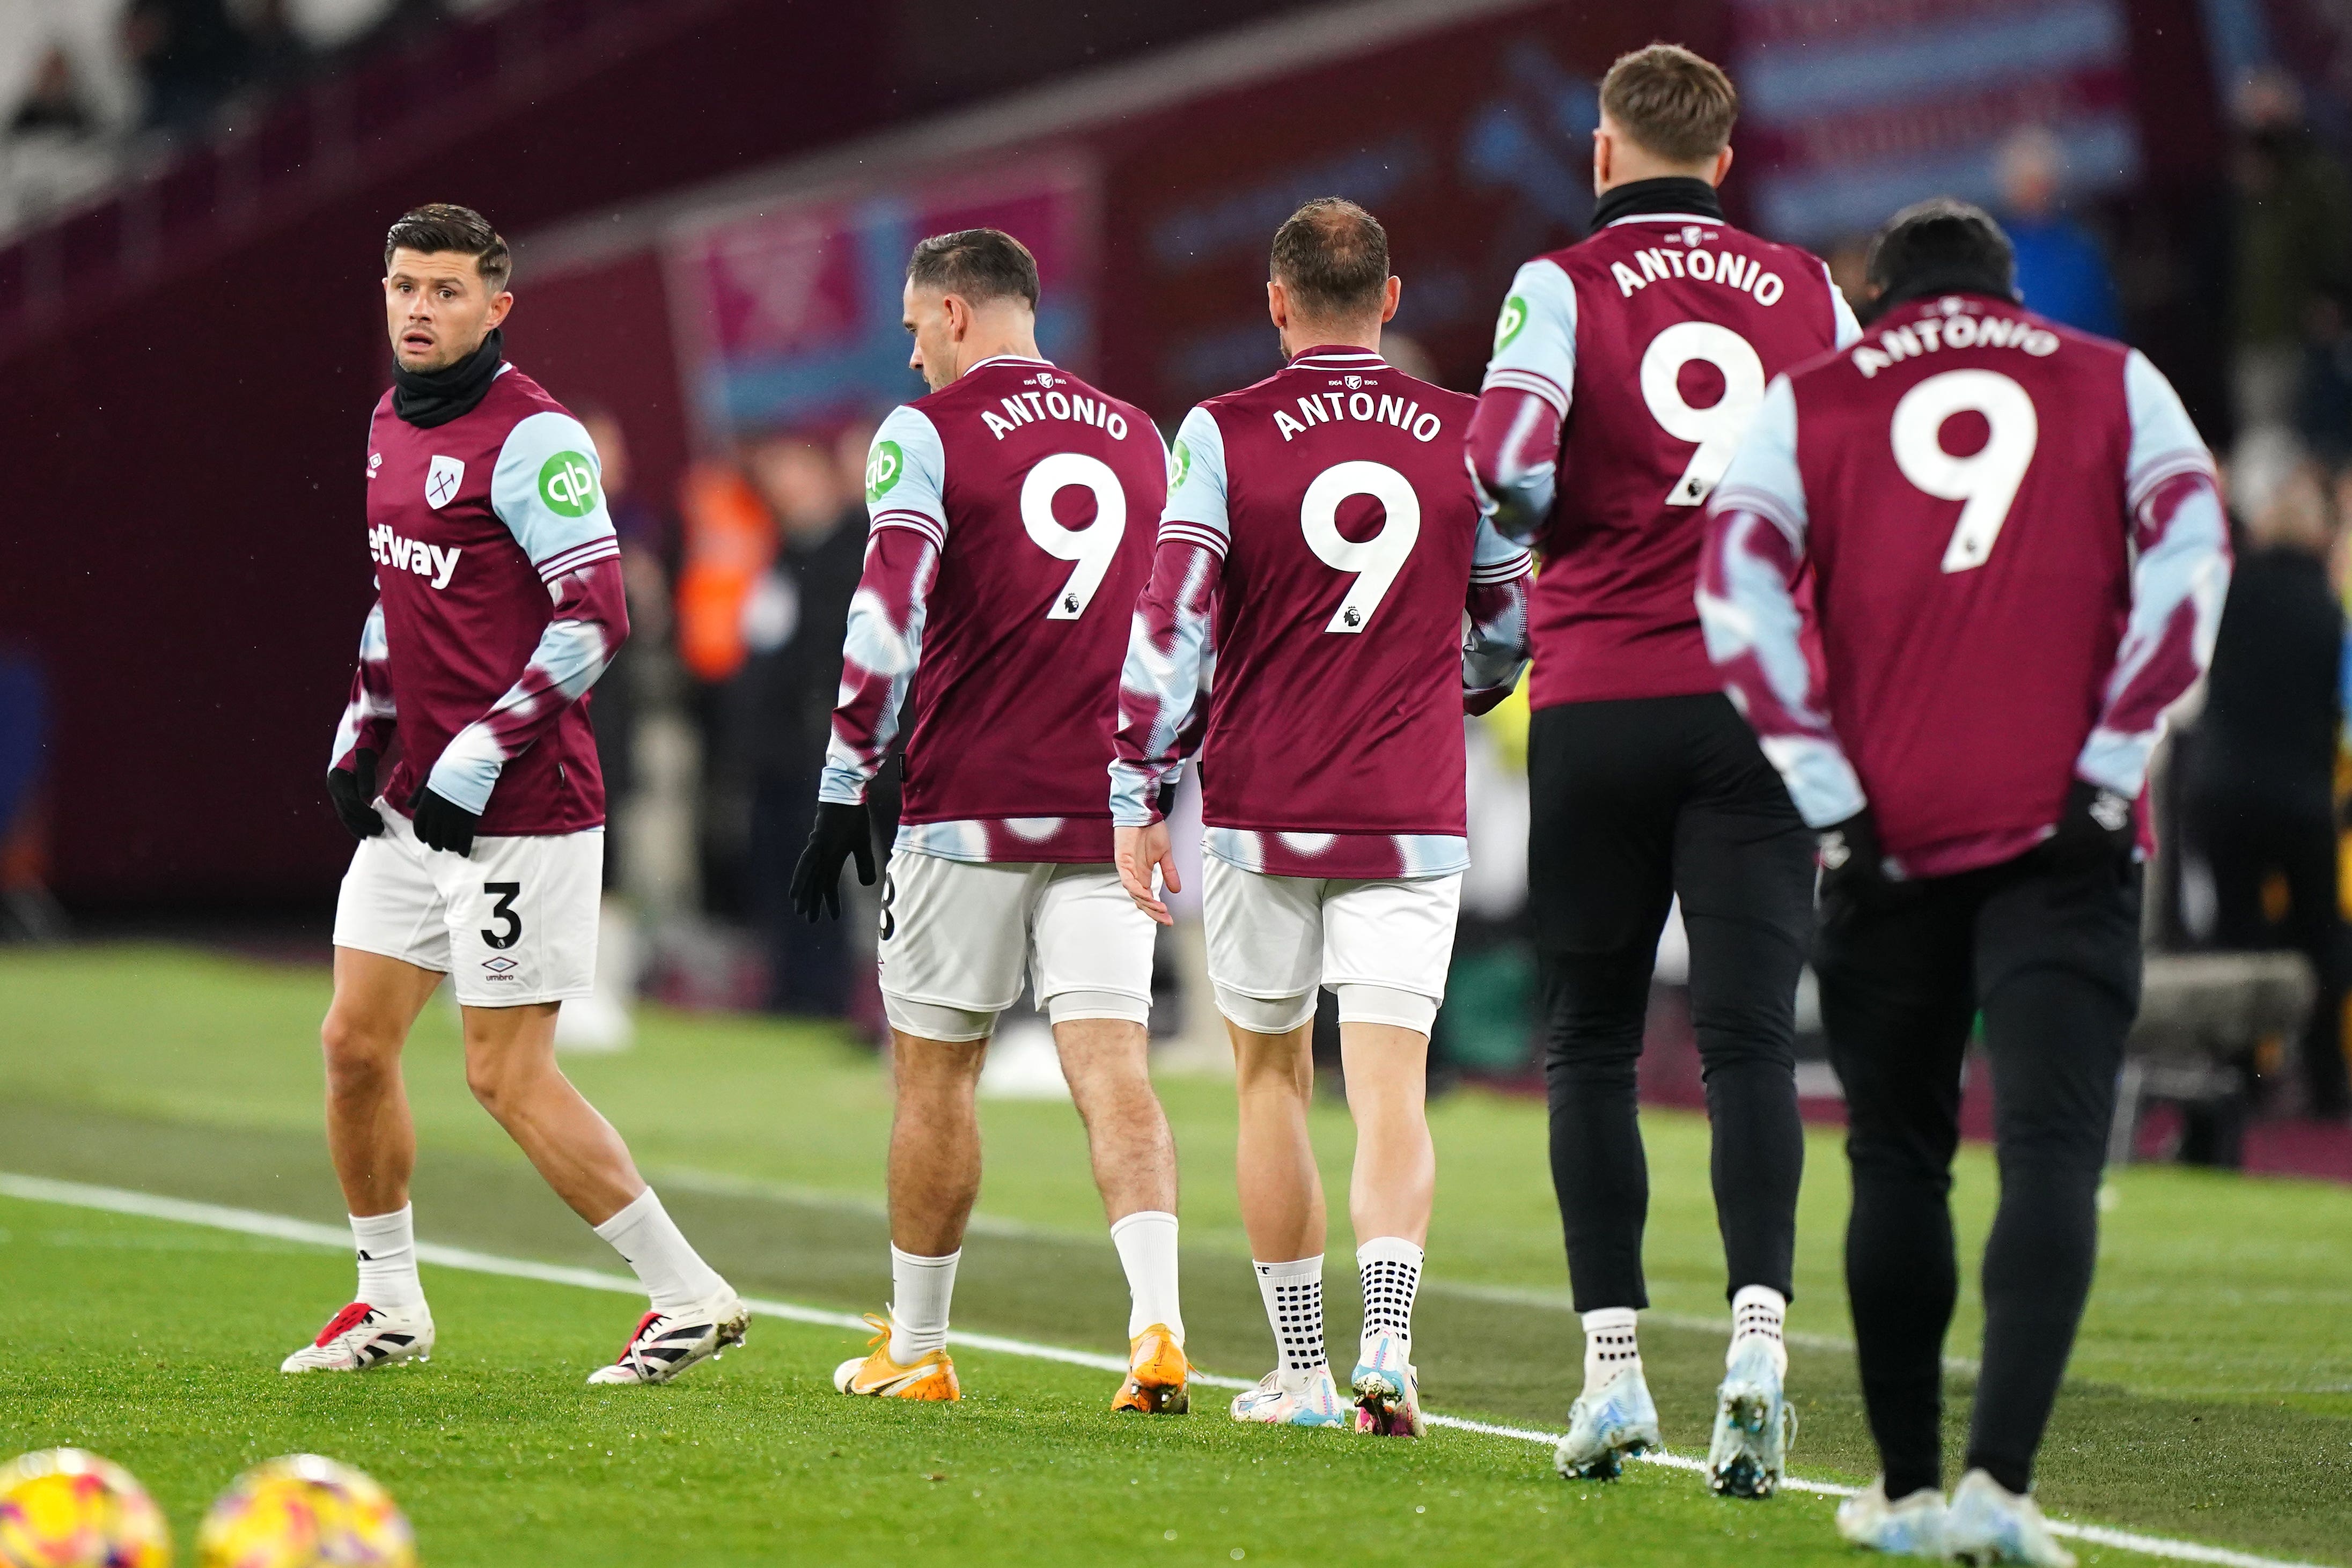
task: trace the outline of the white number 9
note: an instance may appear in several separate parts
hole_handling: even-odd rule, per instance
[[[1906,479],[1930,497],[1964,503],[1940,566],[1945,574],[1969,570],[1986,564],[2038,444],[2038,415],[2031,396],[2011,377],[1985,369],[1960,369],[1939,373],[1917,383],[1899,400],[1892,418],[1890,435],[1893,456]],[[1951,455],[1941,444],[1940,431],[1947,419],[1965,411],[1981,414],[1990,432],[1982,450],[1965,457]]]
[[[1639,375],[1643,396],[1656,423],[1674,439],[1696,444],[1696,448],[1665,499],[1668,506],[1697,506],[1721,478],[1763,399],[1767,380],[1759,356],[1747,340],[1733,330],[1710,321],[1685,321],[1665,329],[1654,339],[1643,357]],[[1724,379],[1723,395],[1712,406],[1694,409],[1684,398],[1677,383],[1683,367],[1695,360],[1713,366]]]
[[[1032,467],[1024,482],[1020,501],[1022,517],[1029,537],[1047,556],[1077,563],[1049,607],[1047,620],[1075,620],[1082,615],[1105,577],[1124,537],[1127,507],[1123,489],[1114,471],[1099,459],[1083,454],[1063,453],[1045,457]],[[1082,528],[1066,528],[1054,517],[1053,503],[1061,489],[1079,485],[1092,490],[1097,507],[1094,522]]]
[[[1302,501],[1301,521],[1305,540],[1319,559],[1338,571],[1358,573],[1328,626],[1327,632],[1358,633],[1366,627],[1417,542],[1421,521],[1421,505],[1409,481],[1396,470],[1375,461],[1345,461],[1320,473],[1308,486]],[[1338,531],[1337,512],[1341,503],[1358,495],[1371,496],[1387,514],[1381,533],[1361,542],[1349,540]]]

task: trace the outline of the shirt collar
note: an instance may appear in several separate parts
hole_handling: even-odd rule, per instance
[[[1718,193],[1706,181],[1687,176],[1669,176],[1631,182],[1614,187],[1598,198],[1591,224],[1595,230],[1630,220],[1676,221],[1722,224],[1726,221]]]
[[[1338,345],[1318,345],[1300,351],[1290,360],[1286,368],[1341,369],[1357,371],[1389,367],[1379,353],[1358,346]]]

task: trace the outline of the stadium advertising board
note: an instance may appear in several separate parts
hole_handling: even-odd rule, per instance
[[[2063,151],[2067,192],[2100,195],[2132,183],[2142,165],[2140,129],[2132,100],[2130,20],[2120,0],[1872,0],[1861,5],[1824,5],[1816,0],[1738,0],[1729,9],[1734,45],[1727,63],[1742,90],[1739,154],[1753,182],[1747,193],[1757,226],[1777,237],[1822,248],[1845,235],[1868,233],[1891,212],[1927,194],[1942,193],[1998,205],[1997,147],[2021,126],[2045,127]]]
[[[1093,171],[1082,155],[1069,152],[1011,163],[986,180],[920,177],[897,188],[827,192],[763,202],[751,211],[715,214],[681,227],[667,241],[666,265],[682,375],[692,417],[707,442],[748,434],[824,424],[923,394],[922,381],[909,370],[900,298],[907,256],[925,235],[974,226],[997,226],[1020,235],[1037,256],[1044,292],[1038,324],[1039,345],[1048,356],[1083,372],[1092,357],[1096,196]]]

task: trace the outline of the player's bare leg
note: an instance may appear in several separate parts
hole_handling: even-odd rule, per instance
[[[1348,1099],[1359,1135],[1350,1186],[1350,1216],[1359,1237],[1399,1237],[1420,1246],[1425,1244],[1433,1199],[1436,1158],[1425,1114],[1427,1036],[1395,1025],[1349,1021],[1341,1025],[1341,1046]]]
[[[556,1063],[554,1037],[560,1002],[462,1009],[467,1082],[476,1098],[518,1144],[552,1189],[630,1264],[647,1288],[651,1301],[616,1361],[591,1376],[593,1384],[665,1383],[692,1365],[743,1341],[749,1313],[731,1288],[694,1251],[642,1177],[620,1135],[567,1079]]]
[[[1076,1018],[1055,1022],[1053,1029],[1066,1080],[1087,1133],[1092,1170],[1130,1287],[1130,1371],[1111,1407],[1147,1413],[1181,1413],[1189,1409],[1189,1371],[1178,1286],[1176,1160],[1172,1136],[1149,1076],[1148,1031],[1143,1024],[1116,1018]]]
[[[942,1258],[958,1251],[980,1186],[982,1156],[975,1096],[987,1041],[944,1041],[927,1040],[893,1030],[893,1069],[896,1101],[888,1155],[887,1183],[891,1237],[894,1247],[923,1258]]]
[[[408,1188],[415,1155],[415,1133],[400,1063],[408,1030],[443,978],[439,973],[374,953],[339,946],[335,950],[333,998],[321,1030],[329,1147],[353,1228],[360,1276],[352,1301],[331,1318],[315,1340],[285,1358],[283,1372],[352,1371],[430,1358],[436,1334],[416,1266]]]
[[[1278,1364],[1256,1387],[1235,1397],[1232,1408],[1236,1420],[1337,1427],[1345,1420],[1324,1346],[1322,1266],[1327,1228],[1325,1196],[1310,1145],[1307,1120],[1313,1082],[1311,1009],[1305,1021],[1282,1034],[1261,1033],[1227,1020],[1235,1055],[1239,1120],[1236,1163],[1242,1213],[1261,1291],[1277,1343]]]
[[[334,992],[320,1034],[326,1076],[326,1113],[330,1152],[352,1216],[385,1217],[407,1207],[416,1142],[400,1061],[407,1035],[444,976],[394,958],[352,948],[337,947],[333,964]]]
[[[1305,1260],[1321,1253],[1326,1240],[1326,1200],[1309,1140],[1307,1118],[1313,1086],[1312,1019],[1285,1034],[1261,1034],[1228,1022],[1235,1056],[1239,1121],[1236,1163],[1241,1211],[1254,1257],[1262,1260]]]
[[[1342,988],[1341,1051],[1348,1096],[1358,1140],[1351,1178],[1350,1208],[1364,1291],[1364,1320],[1351,1386],[1358,1404],[1357,1430],[1382,1435],[1420,1436],[1423,1430],[1415,1372],[1411,1360],[1411,1310],[1418,1287],[1434,1192],[1435,1155],[1426,1119],[1427,1033],[1398,1025],[1344,1018],[1351,988]]]
[[[987,1040],[949,1041],[928,1039],[893,1029],[895,1106],[888,1155],[887,1182],[894,1293],[887,1319],[868,1316],[877,1332],[866,1356],[845,1362],[836,1370],[835,1385],[844,1393],[928,1400],[957,1400],[961,1390],[945,1348],[953,1286],[964,1232],[979,1189],[982,1160],[975,1097]]]
[[[477,1100],[518,1144],[555,1193],[593,1227],[604,1224],[647,1189],[619,1134],[563,1075],[555,1060],[554,1032],[561,1004],[545,1003],[502,1008],[464,1008],[463,1013],[467,1084]]]

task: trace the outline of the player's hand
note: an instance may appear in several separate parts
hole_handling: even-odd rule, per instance
[[[2047,862],[2062,871],[2086,871],[2104,862],[2129,858],[2137,845],[2133,800],[2118,792],[2078,778],[2074,781],[2054,831],[2041,846]]]
[[[335,812],[348,830],[362,841],[383,833],[385,826],[373,803],[376,794],[377,758],[374,751],[362,747],[353,753],[352,767],[331,768],[325,785]]]
[[[871,885],[877,881],[869,810],[865,803],[848,804],[820,801],[809,841],[794,870],[791,891],[792,905],[807,922],[815,923],[821,911],[838,918],[841,914],[840,876],[844,863],[854,856],[861,884]]]
[[[1153,893],[1152,872],[1156,867],[1168,892],[1181,892],[1181,884],[1172,853],[1170,831],[1164,820],[1141,828],[1120,826],[1115,827],[1115,862],[1123,888],[1139,908],[1157,923],[1172,926],[1173,919],[1163,900]]]
[[[428,786],[421,786],[410,803],[417,839],[430,849],[469,857],[479,819],[478,813],[469,811],[436,793]]]
[[[1819,862],[1822,869],[1821,890],[1824,904],[1833,895],[1849,897],[1865,905],[1882,901],[1894,887],[1885,869],[1884,853],[1873,815],[1867,807],[1855,815],[1819,831]]]

